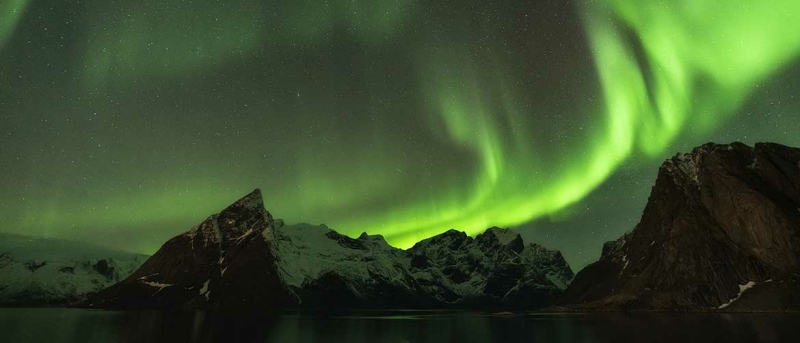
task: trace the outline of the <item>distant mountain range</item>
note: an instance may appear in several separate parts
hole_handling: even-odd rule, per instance
[[[473,238],[454,229],[422,241],[406,251],[389,246],[381,235],[344,236],[322,225],[286,225],[265,210],[260,190],[256,190],[188,231],[167,241],[156,254],[145,261],[142,256],[70,259],[66,255],[49,260],[36,258],[35,248],[6,252],[0,244],[0,299],[57,303],[91,294],[82,306],[123,309],[156,308],[255,308],[267,310],[300,309],[411,308],[468,308],[493,310],[604,311],[799,311],[800,305],[800,150],[766,142],[752,147],[739,143],[721,145],[708,143],[687,154],[679,154],[663,163],[639,224],[618,240],[605,243],[600,260],[586,267],[575,276],[559,252],[523,241],[519,234],[507,229],[492,228]],[[106,251],[92,256],[113,255]]]
[[[55,239],[38,238],[8,234],[0,234],[0,306],[28,306],[65,305],[81,300],[87,295],[97,292],[124,279],[134,271],[146,260],[148,256],[112,250],[89,244]]]
[[[291,226],[275,219],[264,209],[261,192],[256,190],[217,214],[213,215],[196,227],[170,240],[138,270],[126,279],[91,298],[87,306],[110,308],[198,308],[255,307],[269,309],[300,308],[328,309],[357,308],[446,308],[451,307],[527,309],[544,306],[561,294],[573,277],[573,273],[559,252],[546,249],[535,244],[525,244],[519,234],[506,229],[492,228],[474,238],[468,237],[465,233],[452,230],[420,242],[406,251],[389,246],[382,236],[363,234],[354,240],[326,227],[303,224]]]

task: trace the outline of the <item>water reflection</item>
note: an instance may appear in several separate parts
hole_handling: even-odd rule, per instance
[[[0,309],[0,341],[5,342],[355,342],[505,342],[763,342],[800,341],[800,315],[696,315],[654,314],[624,315],[620,314],[588,315],[574,314],[500,315],[460,312],[401,311],[393,312],[362,312],[354,314],[288,314],[273,316],[255,313],[237,314],[197,311],[193,312],[161,311],[119,312],[75,309]]]

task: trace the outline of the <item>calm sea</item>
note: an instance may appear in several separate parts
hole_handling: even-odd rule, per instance
[[[673,314],[604,314],[546,314],[526,315],[412,311],[350,313],[346,315],[326,314],[286,314],[275,316],[251,314],[225,314],[209,312],[173,312],[151,311],[128,312],[51,308],[0,308],[0,342],[306,342],[437,342],[612,342],[616,343],[671,342],[800,342],[800,315],[748,314],[721,315]]]

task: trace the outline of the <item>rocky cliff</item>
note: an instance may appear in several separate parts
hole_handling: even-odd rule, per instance
[[[239,200],[219,213],[211,216],[194,228],[169,240],[135,272],[123,281],[108,288],[89,300],[87,305],[94,307],[129,308],[177,308],[239,306],[258,306],[267,307],[291,305],[297,301],[282,284],[277,273],[275,257],[268,241],[263,238],[264,231],[272,227],[273,219],[264,208],[260,191],[256,190],[251,194]]]
[[[679,154],[663,163],[639,224],[630,232],[619,239],[604,245],[600,260],[578,273],[561,302],[582,309],[613,310],[629,309],[656,310],[684,310],[767,311],[800,309],[798,286],[800,251],[800,150],[775,144],[757,144],[753,148],[737,142],[729,145],[708,144],[695,148],[690,154]]]

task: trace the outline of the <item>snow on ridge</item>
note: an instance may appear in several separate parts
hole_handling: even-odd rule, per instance
[[[395,266],[397,262],[393,258],[392,252],[387,250],[395,250],[386,244],[379,244],[379,239],[357,240],[363,243],[364,250],[345,247],[329,235],[334,231],[323,225],[317,226],[309,224],[298,224],[276,227],[273,231],[273,237],[267,238],[274,241],[273,247],[277,253],[280,276],[288,286],[300,287],[305,283],[315,280],[325,273],[334,272],[349,276],[362,277],[366,282],[373,273],[385,275],[394,280],[403,280],[402,275],[393,275],[401,272]],[[372,259],[366,263],[361,259],[366,256]]]
[[[736,297],[735,297],[731,299],[726,303],[719,306],[718,309],[723,309],[729,306],[743,295],[744,292],[750,289],[756,285],[757,284],[753,281],[749,281],[745,284],[739,285],[739,291]]]
[[[239,244],[245,239],[253,233],[255,231],[251,228],[250,228],[235,239],[235,244]]]
[[[624,263],[623,268],[620,270],[619,275],[623,275],[622,274],[627,267],[628,267],[630,260],[629,261],[626,254],[622,256],[622,260]]]
[[[677,161],[676,166],[679,170],[688,176],[693,180],[695,184],[699,184],[699,154],[692,153],[690,154],[678,154],[676,157]]]
[[[175,284],[170,284],[155,282],[143,281],[142,284],[145,284],[149,286],[162,289],[168,287],[172,286]]]
[[[428,287],[435,298],[440,286],[463,297],[481,297],[489,277],[480,271],[482,267],[497,262],[476,244],[468,244],[474,240],[464,233],[453,230],[421,241],[416,245],[414,251],[395,248],[387,244],[382,236],[363,233],[356,239],[339,234],[324,225],[298,224],[287,225],[277,219],[275,224],[262,234],[271,244],[281,280],[289,287],[302,289],[310,282],[314,282],[327,273],[334,273],[346,279],[354,294],[370,292],[375,278],[381,278],[393,286],[414,290],[410,277],[425,284],[440,285]],[[521,258],[526,265],[535,265],[539,269],[528,272],[544,274],[551,285],[564,289],[570,280],[563,275],[559,264],[552,262],[557,253],[535,244],[529,244],[519,253],[513,251],[503,258]],[[518,233],[508,229],[492,228],[485,233],[501,246],[506,246],[518,237]],[[440,262],[463,271],[465,280],[455,282],[443,273],[439,266]],[[415,269],[412,265],[413,252],[427,256],[429,267]],[[469,247],[463,247],[456,252],[447,248],[459,239]],[[468,263],[477,259],[482,261],[476,270]],[[452,259],[459,261],[452,265],[448,262]]]
[[[142,281],[146,281],[147,280],[151,277],[158,275],[160,274],[158,273],[154,273],[152,274],[146,275],[138,278],[138,280]]]
[[[753,162],[749,165],[746,167],[752,170],[756,170],[759,165],[759,162],[757,157],[758,156],[754,157]]]

